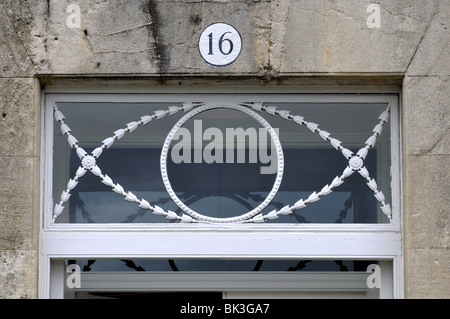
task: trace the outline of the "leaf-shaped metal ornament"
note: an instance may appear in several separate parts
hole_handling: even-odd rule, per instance
[[[76,152],[79,158],[82,159],[85,155],[86,157],[87,153],[83,148],[79,147],[77,147],[76,150]]]
[[[122,138],[125,133],[125,130],[123,129],[119,129],[114,132],[114,136],[118,139]]]
[[[318,128],[319,125],[315,123],[311,122],[308,122],[307,125],[306,125],[309,130],[314,133]]]
[[[320,192],[320,196],[322,196],[330,194],[332,191],[330,186],[329,185],[325,185],[327,186],[324,186]]]
[[[191,102],[187,102],[189,103],[183,103],[182,109],[186,112],[190,111],[194,106],[195,106],[197,105]]]
[[[280,117],[281,117],[286,120],[288,120],[290,115],[290,112],[286,110],[280,110],[279,113]]]
[[[180,107],[176,106],[169,106],[168,109],[170,115],[172,115],[176,113],[180,110]]]
[[[389,118],[389,109],[387,109],[381,113],[378,119],[382,120],[383,122],[387,122]]]
[[[315,192],[314,192],[311,194],[310,195],[306,201],[306,202],[310,203],[315,202],[319,200],[320,200],[319,195]]]
[[[342,184],[345,181],[340,177],[336,176],[333,180],[331,184],[333,187],[333,188],[338,186]]]
[[[361,176],[367,179],[369,177],[369,173],[366,167],[362,167],[358,172]]]
[[[166,218],[171,220],[178,219],[179,217],[175,212],[168,210],[166,217]]]
[[[144,115],[146,116],[143,116],[140,118],[143,125],[145,125],[150,122],[153,118],[153,116],[148,115]]]
[[[262,112],[262,107],[263,107],[262,103],[251,103],[251,108],[255,110],[260,112],[261,110]]]
[[[301,199],[295,203],[293,207],[293,208],[297,210],[302,208],[306,207],[306,205],[303,200],[304,199]]]
[[[77,170],[75,174],[77,178],[79,178],[83,176],[86,172],[87,171],[84,167],[80,166]]]
[[[341,151],[345,158],[346,157],[348,159],[349,159],[353,156],[353,152],[346,148],[343,148]]]
[[[378,187],[376,181],[374,179],[370,179],[367,184],[372,191],[376,191]]]
[[[193,223],[195,220],[190,216],[186,214],[182,214],[181,219],[181,221],[180,219],[181,223]]]
[[[61,122],[64,118],[65,120],[65,116],[62,113],[62,112],[57,109],[56,109],[54,113],[55,118],[57,122]]]
[[[122,195],[124,194],[124,190],[122,186],[121,185],[117,183],[113,189],[112,190],[118,194]]]
[[[102,147],[99,147],[95,148],[92,152],[92,157],[93,155],[96,159],[97,158],[102,154],[103,150],[103,148]]]
[[[72,148],[78,144],[78,140],[72,135],[69,135],[68,138],[68,142],[71,148]]]
[[[63,191],[61,195],[61,200],[62,202],[66,202],[71,196],[71,194],[66,191]]]
[[[351,167],[347,166],[344,170],[343,175],[344,177],[348,177],[353,174],[354,171],[353,170]]]
[[[138,201],[137,197],[132,193],[130,192],[128,192],[125,197],[125,200],[132,202],[134,202]]]
[[[338,140],[334,138],[332,138],[329,140],[332,146],[337,150],[339,149],[341,145],[341,141]]]
[[[168,113],[164,110],[156,110],[155,112],[154,110],[155,116],[156,114],[157,119],[159,119],[165,116]]]
[[[153,208],[151,206],[145,199],[141,199],[139,206],[141,208],[149,210]]]
[[[265,217],[269,219],[273,219],[271,220],[279,218],[278,214],[276,210],[272,210],[272,211],[268,213]]]
[[[102,174],[101,169],[96,165],[92,167],[91,171],[94,175],[99,176],[103,175]]]
[[[112,187],[114,184],[112,180],[108,175],[104,175],[102,179],[102,183],[108,186]]]
[[[285,206],[281,209],[279,210],[279,214],[283,215],[287,215],[293,213],[290,207],[288,206],[290,205],[287,205]]]
[[[368,153],[368,149],[366,148],[360,148],[362,149],[358,150],[357,155],[358,156],[363,159],[365,159]]]
[[[78,183],[79,182],[73,179],[69,179],[68,183],[67,184],[67,189],[70,191],[74,189]]]
[[[54,210],[54,216],[56,216],[56,217],[60,215],[64,209],[65,207],[59,204],[56,204]]]
[[[297,115],[293,117],[294,122],[295,122],[300,125],[302,125],[306,122],[304,122],[304,117]]]
[[[166,215],[166,212],[160,207],[156,205],[155,205],[153,209],[153,214],[158,215]]]
[[[277,111],[277,107],[273,106],[267,106],[265,109],[266,112],[271,115],[276,115]]]
[[[256,223],[260,223],[264,222],[264,218],[262,214],[259,214],[255,216],[251,219],[251,222]]]
[[[366,141],[365,144],[371,147],[373,147],[374,146],[376,141],[376,137],[374,135],[370,136]]]
[[[376,199],[380,202],[384,202],[385,201],[385,197],[382,191],[375,191],[374,195]]]
[[[322,130],[319,132],[319,136],[324,140],[327,141],[329,138],[331,134],[329,132]]]
[[[67,124],[63,123],[61,126],[61,130],[64,135],[68,135],[71,131],[71,130]]]
[[[107,148],[108,148],[114,143],[115,139],[113,137],[109,137],[102,141],[102,144]]]
[[[388,218],[392,218],[392,212],[391,208],[389,204],[385,204],[380,207],[382,211]]]
[[[132,122],[126,124],[126,125],[129,132],[132,132],[138,127],[139,123],[134,121]]]
[[[376,125],[372,131],[378,135],[380,135],[382,132],[383,127],[381,123],[380,123]]]

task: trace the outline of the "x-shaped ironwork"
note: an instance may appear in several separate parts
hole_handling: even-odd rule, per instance
[[[389,105],[378,117],[379,121],[372,131],[374,133],[365,141],[365,146],[359,149],[356,155],[348,149],[342,146],[342,142],[335,138],[331,137],[330,133],[324,130],[320,129],[317,123],[305,121],[305,118],[299,115],[291,115],[289,110],[280,110],[275,106],[265,106],[261,103],[242,103],[248,106],[259,112],[264,111],[269,114],[275,116],[279,116],[283,119],[293,121],[299,125],[307,127],[312,133],[317,134],[325,141],[329,142],[334,148],[342,153],[344,157],[348,160],[348,164],[341,175],[335,177],[331,183],[326,185],[318,192],[311,193],[307,199],[300,199],[293,205],[287,205],[278,210],[273,210],[265,215],[261,214],[253,218],[252,222],[263,222],[267,219],[275,219],[282,215],[286,215],[290,214],[295,210],[303,208],[308,204],[318,201],[323,196],[330,194],[333,190],[344,182],[344,179],[357,172],[365,179],[369,188],[374,192],[374,196],[381,204],[381,210],[390,220],[392,217],[392,211],[390,205],[385,202],[385,197],[382,191],[378,190],[378,186],[375,179],[371,178],[367,169],[364,164],[364,160],[368,154],[368,150],[375,145],[377,136],[381,134],[384,124],[388,121],[390,109]]]
[[[282,215],[287,215],[308,205],[319,200],[323,196],[330,194],[335,188],[342,184],[347,177],[357,172],[365,179],[369,188],[374,192],[374,196],[381,204],[380,210],[389,218],[393,218],[390,205],[386,203],[384,194],[379,190],[375,179],[371,178],[364,162],[370,148],[374,147],[377,137],[381,134],[383,126],[389,119],[389,105],[378,117],[379,121],[372,131],[373,133],[366,141],[364,147],[360,148],[356,154],[341,145],[341,141],[332,137],[330,133],[319,128],[318,124],[307,121],[301,115],[291,115],[289,111],[279,109],[275,106],[266,106],[261,103],[240,103],[240,105],[251,108],[259,112],[263,111],[271,115],[280,117],[306,127],[313,133],[319,135],[323,140],[328,142],[348,160],[348,164],[341,175],[335,177],[331,183],[326,185],[318,192],[314,191],[307,199],[299,199],[294,205],[287,205],[277,210],[273,210],[265,215],[261,213],[243,222],[248,223],[259,223],[269,219],[275,219]],[[133,132],[136,128],[147,124],[155,119],[160,119],[167,115],[172,115],[181,110],[186,111],[206,104],[202,103],[183,103],[182,106],[171,106],[164,110],[157,110],[151,115],[142,116],[139,120],[127,123],[126,127],[116,130],[111,137],[104,139],[101,146],[94,149],[91,153],[87,153],[79,144],[78,140],[71,134],[71,128],[64,122],[65,116],[54,104],[54,118],[60,124],[62,133],[66,136],[70,147],[75,149],[81,163],[76,171],[75,176],[69,179],[65,190],[63,190],[59,202],[55,204],[53,214],[53,223],[64,210],[64,205],[69,199],[72,191],[77,185],[82,177],[89,171],[100,178],[102,183],[112,188],[115,193],[124,196],[125,200],[136,203],[143,209],[150,210],[153,214],[162,216],[170,220],[178,220],[184,223],[200,222],[186,214],[179,215],[172,211],[163,209],[156,205],[152,206],[146,199],[139,199],[130,191],[126,191],[119,183],[115,183],[107,174],[103,174],[100,168],[97,164],[97,160],[104,150],[112,146],[114,142],[122,138],[125,134]]]

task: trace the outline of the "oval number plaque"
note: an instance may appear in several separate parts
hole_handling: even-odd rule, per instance
[[[224,23],[214,23],[205,29],[200,36],[199,41],[199,50],[201,55],[206,62],[212,65],[219,66],[223,66],[228,65],[235,61],[239,55],[242,47],[241,37],[238,31],[231,25]]]

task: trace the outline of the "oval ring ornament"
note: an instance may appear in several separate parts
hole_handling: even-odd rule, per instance
[[[261,116],[250,109],[234,103],[208,103],[208,104],[195,108],[180,119],[173,127],[167,136],[163,145],[160,160],[160,167],[162,179],[165,187],[169,195],[178,207],[195,219],[205,222],[218,223],[229,223],[244,222],[260,213],[272,200],[278,191],[282,180],[284,168],[284,157],[282,147],[278,137],[275,131],[269,123]],[[206,216],[191,209],[180,200],[173,190],[168,177],[167,168],[167,157],[172,139],[184,123],[193,117],[203,112],[216,109],[229,109],[239,111],[249,115],[261,124],[267,131],[270,135],[276,149],[277,159],[277,174],[272,188],[265,200],[252,210],[239,216],[223,218],[218,218]]]

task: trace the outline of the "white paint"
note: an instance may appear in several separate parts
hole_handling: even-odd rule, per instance
[[[228,65],[235,61],[241,52],[242,44],[242,40],[238,31],[233,27],[225,23],[214,23],[205,29],[200,36],[199,41],[199,50],[201,55],[206,62],[212,65],[219,66],[223,66]]]

